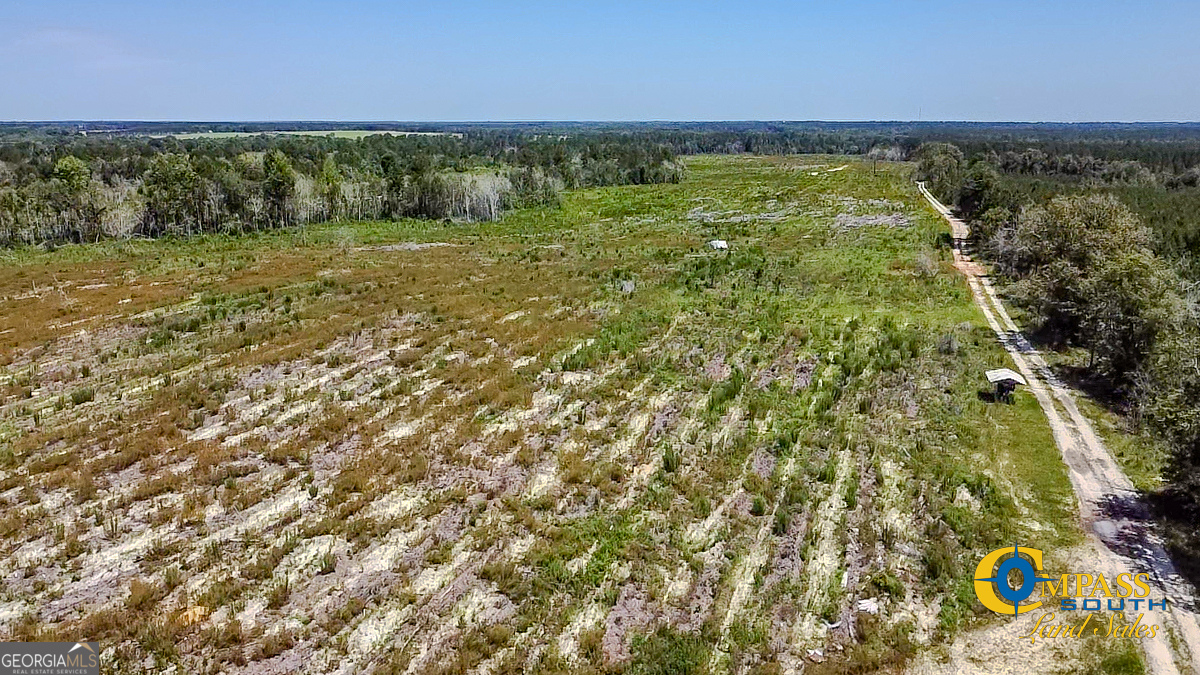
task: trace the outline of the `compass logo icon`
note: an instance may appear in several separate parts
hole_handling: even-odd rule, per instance
[[[1042,570],[1043,552],[1038,549],[1022,547],[1014,543],[1013,547],[1007,547],[993,551],[982,559],[976,569],[974,577],[974,589],[981,603],[995,613],[1015,616],[1038,608],[1042,605],[1041,601],[1022,605],[1033,593],[1038,583],[1055,579],[1041,576]],[[1019,576],[1019,581],[1014,580],[1014,576]]]

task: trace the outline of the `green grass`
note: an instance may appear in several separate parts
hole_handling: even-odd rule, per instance
[[[1161,439],[1157,439],[1145,430],[1131,430],[1132,423],[1122,419],[1119,415],[1098,405],[1086,396],[1080,395],[1076,397],[1079,410],[1088,418],[1122,470],[1138,490],[1152,494],[1164,486],[1163,473],[1170,461],[1170,449]]]
[[[635,675],[698,675],[704,672],[709,647],[700,636],[688,634],[683,634],[666,629],[661,629],[642,639],[635,647],[635,656],[629,672]]]

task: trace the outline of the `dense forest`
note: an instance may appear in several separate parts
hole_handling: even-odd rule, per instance
[[[495,131],[466,135],[374,135],[356,139],[319,136],[259,135],[229,138],[183,140],[170,136],[52,133],[45,130],[0,134],[0,244],[92,241],[103,237],[181,235],[200,232],[241,231],[339,219],[373,219],[403,217],[473,220],[494,220],[505,208],[556,203],[561,188],[679,181],[683,170],[669,146],[621,136],[595,135],[579,138]]]
[[[953,143],[935,142],[921,146],[915,154],[918,177],[970,222],[975,247],[1009,283],[1009,297],[1026,311],[1038,338],[1053,347],[1084,349],[1087,357],[1079,372],[1082,382],[1124,413],[1131,424],[1157,437],[1172,450],[1167,486],[1158,497],[1158,503],[1175,524],[1173,546],[1190,557],[1200,550],[1200,536],[1193,527],[1200,517],[1200,299],[1197,277],[1197,208],[1200,202],[1193,151],[1187,143],[1173,150],[1165,143],[1156,157],[1134,144],[1128,157],[1103,158],[1097,154],[1055,154],[1039,149],[1013,150],[975,149],[972,155]]]

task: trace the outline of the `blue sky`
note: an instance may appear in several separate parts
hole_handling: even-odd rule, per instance
[[[969,2],[917,1],[737,2],[482,2],[459,0],[428,2],[70,2],[7,0],[0,15],[0,119],[373,120],[885,120],[900,119],[1072,121],[1200,120],[1200,5],[1182,2]]]

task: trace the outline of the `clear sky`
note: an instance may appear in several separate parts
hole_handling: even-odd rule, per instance
[[[1200,3],[1096,0],[1086,2],[806,1],[487,2],[464,0],[413,2],[108,1],[0,0],[0,120],[102,119],[245,120],[886,120],[1150,121],[1200,119]]]

